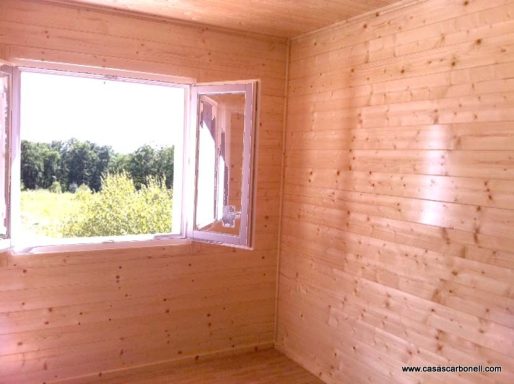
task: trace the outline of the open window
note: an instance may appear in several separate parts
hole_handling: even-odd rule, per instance
[[[252,205],[255,128],[256,83],[194,86],[192,90],[193,137],[191,141],[195,143],[194,154],[194,205],[192,212],[190,236],[195,239],[247,247],[251,244]]]
[[[179,237],[238,247],[251,247],[257,85],[256,81],[201,85],[160,81],[150,74],[151,79],[145,79],[144,74],[103,75],[100,70],[74,72],[42,68],[1,66],[0,74],[0,166],[3,171],[0,177],[0,238],[2,244],[24,249],[47,245],[56,246],[154,240],[161,241]],[[41,211],[53,211],[36,204],[45,204],[47,197],[53,201],[54,211],[64,212],[63,207],[74,208],[73,217],[57,228],[54,221],[38,218],[30,223],[38,227],[28,227],[27,220]],[[136,118],[117,121],[119,116],[144,109],[150,99],[161,105],[161,112],[145,111],[138,127],[131,131],[129,126]],[[96,114],[101,115],[99,121],[108,121],[110,125],[99,128],[90,120],[86,128],[79,128],[85,119]],[[168,121],[157,131],[153,126],[163,121],[171,109],[182,118]],[[124,201],[117,194],[119,188],[129,188],[129,201]],[[40,84],[41,93],[34,92],[31,100],[28,84]],[[94,94],[112,89],[121,89],[120,96]],[[127,102],[129,92],[140,96],[132,108]],[[121,144],[128,145],[132,141],[142,147],[125,151]],[[130,220],[140,220],[143,229],[131,229]],[[102,112],[94,107],[96,99],[104,99]],[[125,103],[121,108],[109,104],[111,100]],[[66,115],[73,116],[69,123],[58,122]],[[57,231],[63,231],[53,239],[44,236]],[[115,197],[112,204],[101,202],[111,195]],[[151,229],[158,216],[163,223]],[[128,230],[124,226],[119,217],[129,221]],[[34,232],[33,228],[47,230],[44,234]],[[76,96],[87,92],[87,101]],[[152,149],[145,140],[160,146]],[[108,209],[104,213],[97,209],[103,205]],[[118,116],[104,115],[117,110]],[[116,212],[122,213],[116,220],[112,218]],[[43,104],[43,100],[51,99],[51,104]],[[139,211],[130,210],[131,206],[138,207]],[[150,170],[149,177],[141,170]],[[70,112],[76,106],[83,109]],[[113,173],[121,176],[112,180]],[[29,127],[31,121],[39,125]],[[63,89],[58,83],[68,84]],[[99,133],[91,139],[94,130]],[[60,123],[63,129],[55,130]]]
[[[1,67],[0,70],[0,168],[2,171],[0,178],[0,192],[3,198],[0,201],[0,239],[6,239],[8,236],[8,220],[7,216],[8,210],[8,189],[7,187],[9,178],[8,177],[9,166],[8,157],[9,150],[8,145],[8,133],[10,122],[9,106],[11,77],[10,72],[5,67]]]
[[[12,142],[14,141],[13,120],[16,116],[13,112],[15,93],[13,88],[14,76],[15,70],[11,67],[0,64],[0,168],[1,172],[0,177],[0,193],[2,197],[0,200],[0,244],[6,245],[11,233],[11,190],[10,185],[13,159]]]

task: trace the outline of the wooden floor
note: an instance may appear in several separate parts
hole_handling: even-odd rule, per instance
[[[302,384],[323,384],[319,379],[274,349],[248,353],[240,355],[216,358],[191,362],[161,364],[156,366],[147,367],[112,373],[104,373],[94,377],[76,379],[65,381],[66,384],[100,383],[105,384],[162,384],[166,383],[181,384]]]

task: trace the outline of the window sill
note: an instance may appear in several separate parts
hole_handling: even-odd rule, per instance
[[[8,252],[11,247],[11,243],[9,239],[0,239],[0,252]]]
[[[142,248],[164,246],[181,246],[193,244],[191,240],[185,238],[181,235],[168,235],[163,237],[155,236],[132,236],[109,238],[102,237],[96,238],[75,239],[63,240],[50,244],[29,246],[25,245],[21,245],[10,248],[9,252],[13,257],[34,255],[71,252],[100,251]]]

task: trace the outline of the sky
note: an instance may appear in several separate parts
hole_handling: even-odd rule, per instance
[[[90,141],[102,145],[110,145],[118,153],[129,153],[146,143],[157,147],[173,145],[177,140],[178,134],[183,131],[184,107],[184,92],[183,88],[108,80],[30,72],[22,72],[21,81],[20,128],[22,140],[48,143],[54,140],[64,141],[73,138]]]

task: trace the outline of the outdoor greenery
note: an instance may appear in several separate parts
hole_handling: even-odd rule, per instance
[[[117,154],[109,147],[72,139],[67,142],[38,143],[22,141],[21,172],[22,191],[21,196],[22,232],[25,236],[74,237],[106,236],[135,234],[164,233],[171,231],[173,163],[173,146],[156,149],[146,145],[129,154]]]
[[[56,188],[55,182],[59,183],[62,191],[74,192],[78,186],[85,185],[95,192],[100,190],[103,174],[126,172],[132,179],[138,190],[151,178],[165,182],[167,188],[171,190],[173,179],[174,147],[165,147],[157,149],[145,144],[130,154],[118,154],[109,146],[103,146],[87,141],[72,139],[66,142],[56,141],[49,143],[39,143],[23,140],[21,144],[21,176],[22,188],[30,190]]]
[[[64,223],[62,232],[64,237],[77,237],[104,236],[171,232],[172,193],[162,183],[154,179],[150,179],[137,190],[133,181],[125,172],[117,175],[108,175],[102,179],[102,189],[95,194],[86,186],[81,186],[75,194],[74,198],[78,208],[75,214],[67,219]]]
[[[54,238],[62,238],[63,223],[70,217],[73,217],[79,209],[73,194],[68,192],[59,194],[53,193],[48,190],[39,189],[41,190],[30,190],[21,192],[21,231],[20,236],[23,238],[27,237],[31,239],[41,236],[46,236]]]

